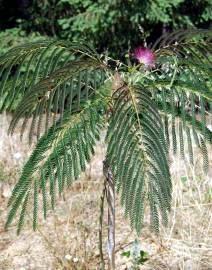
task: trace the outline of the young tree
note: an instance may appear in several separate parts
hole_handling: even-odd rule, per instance
[[[179,144],[180,154],[184,159],[184,133],[187,140],[190,162],[193,163],[192,135],[196,145],[202,150],[204,171],[208,170],[207,142],[212,143],[212,132],[207,128],[208,114],[211,118],[212,103],[211,76],[211,31],[203,30],[176,31],[168,36],[163,36],[150,48],[137,48],[132,56],[135,63],[128,66],[98,54],[90,46],[60,41],[46,41],[27,44],[13,48],[0,58],[1,76],[0,111],[15,110],[9,129],[9,134],[13,133],[18,122],[23,120],[21,134],[23,134],[29,121],[29,140],[31,144],[33,135],[37,134],[38,142],[32,154],[24,167],[19,180],[16,184],[8,203],[10,209],[5,227],[9,226],[19,211],[19,219],[17,223],[17,230],[19,234],[24,224],[26,212],[31,201],[33,205],[33,230],[37,228],[38,210],[41,196],[44,219],[46,218],[48,209],[55,207],[56,194],[62,195],[86,168],[95,152],[95,142],[100,139],[102,129],[107,131],[106,137],[107,151],[104,163],[104,174],[106,178],[106,184],[103,192],[101,208],[103,212],[104,195],[107,194],[109,225],[108,241],[110,270],[115,268],[114,256],[115,242],[115,191],[120,195],[120,200],[133,229],[139,234],[141,233],[145,208],[149,205],[151,216],[151,228],[158,232],[161,221],[165,226],[168,221],[168,213],[171,207],[172,187],[169,169],[168,154],[171,145],[175,154]],[[179,139],[176,134],[176,128],[179,128]],[[200,121],[197,115],[198,111],[200,115]]]

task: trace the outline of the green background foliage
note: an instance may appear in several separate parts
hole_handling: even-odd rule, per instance
[[[38,32],[42,35],[54,36],[72,41],[83,41],[90,42],[101,52],[107,50],[114,57],[119,58],[123,58],[127,51],[141,44],[141,46],[146,38],[148,43],[153,43],[163,32],[170,32],[176,29],[192,27],[203,28],[208,28],[211,26],[212,12],[212,2],[209,0],[158,0],[154,1],[150,0],[145,1],[137,0],[100,0],[96,1],[92,0],[49,0],[31,1],[27,0],[17,1],[6,1],[0,0],[0,10],[2,23],[0,29],[4,30],[7,28],[18,27],[27,33]]]
[[[39,33],[33,32],[31,34],[27,35],[25,31],[20,28],[10,28],[12,29],[7,29],[3,31],[0,32],[0,41],[1,39],[0,48],[0,55],[6,53],[8,50],[8,48],[17,46],[27,42],[34,42],[43,39],[41,35]]]

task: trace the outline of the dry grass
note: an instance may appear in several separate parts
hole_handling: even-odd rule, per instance
[[[7,136],[8,117],[0,115],[0,240],[0,269],[26,270],[57,269],[84,269],[90,270],[99,269],[98,234],[99,200],[101,193],[103,178],[101,171],[104,148],[103,141],[99,144],[96,150],[96,156],[84,175],[82,175],[80,181],[75,182],[73,189],[66,193],[64,200],[58,200],[58,205],[55,213],[49,213],[46,221],[40,220],[38,232],[33,232],[31,228],[30,213],[24,230],[20,236],[16,236],[15,225],[6,232],[2,229],[5,221],[7,212],[6,207],[8,197],[24,162],[29,155],[32,149],[27,146],[26,138],[20,143],[18,130],[12,138]],[[212,248],[211,181],[211,171],[208,177],[203,175],[200,162],[200,154],[197,150],[195,158],[195,165],[193,169],[178,158],[172,156],[171,170],[174,184],[173,197],[173,205],[169,227],[162,230],[159,238],[152,234],[148,228],[148,221],[149,217],[147,212],[143,233],[140,239],[140,249],[147,251],[150,259],[139,269],[148,270],[207,270],[212,269]],[[131,250],[135,235],[130,229],[128,222],[123,219],[122,211],[117,199],[116,236],[117,245],[116,256],[116,269],[130,269],[131,264],[130,259],[121,256],[122,250]],[[104,234],[106,242],[106,215],[104,223],[105,229]]]

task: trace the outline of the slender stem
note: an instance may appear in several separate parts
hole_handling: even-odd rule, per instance
[[[107,185],[106,186],[106,195],[108,207],[108,241],[107,245],[108,251],[108,258],[109,270],[115,270],[115,189],[113,175],[111,171],[110,167],[107,162],[108,161],[104,161],[104,168],[103,166],[104,173],[106,180]]]
[[[103,224],[104,208],[104,203],[106,192],[106,181],[104,181],[104,186],[101,197],[100,202],[100,209],[99,226],[99,248],[101,264],[100,268],[101,270],[105,270],[105,266],[103,252],[103,246],[102,242],[103,238]]]

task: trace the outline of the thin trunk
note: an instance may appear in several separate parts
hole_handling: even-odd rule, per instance
[[[115,189],[113,175],[109,166],[105,160],[104,163],[104,173],[106,180],[106,193],[108,208],[108,241],[107,245],[108,253],[108,260],[109,270],[115,270]]]
[[[106,186],[107,184],[105,180],[104,182],[104,186],[101,198],[100,205],[100,209],[99,226],[99,247],[100,257],[101,263],[100,270],[105,270],[104,256],[103,253],[103,225],[104,209],[104,203],[106,192]]]

